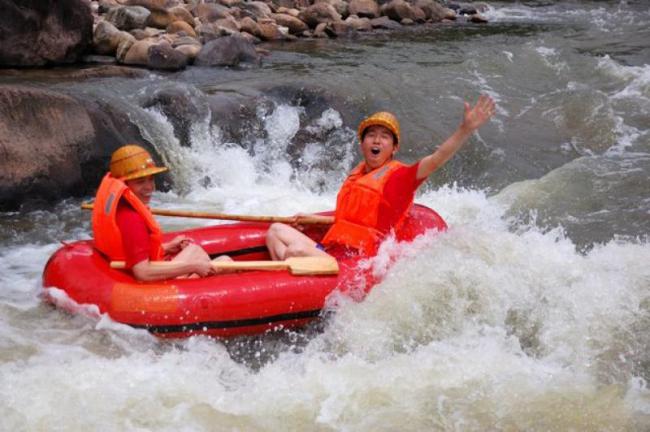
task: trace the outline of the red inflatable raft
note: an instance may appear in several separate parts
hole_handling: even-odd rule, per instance
[[[139,328],[143,328],[161,337],[187,337],[198,333],[219,337],[260,333],[276,327],[289,328],[299,327],[319,316],[328,295],[336,289],[345,290],[362,282],[366,291],[375,283],[369,271],[357,268],[359,257],[337,256],[340,272],[335,276],[295,276],[286,271],[249,271],[218,275],[197,279],[174,279],[150,283],[137,282],[128,271],[112,269],[104,256],[93,248],[91,240],[67,244],[54,253],[46,265],[43,276],[43,287],[55,287],[64,291],[70,299],[80,305],[89,304],[96,305],[101,313],[106,313],[115,321]],[[212,256],[227,254],[235,260],[269,260],[263,239],[269,224],[261,223],[238,223],[187,230],[182,232],[199,244]],[[445,221],[434,211],[424,206],[414,205],[399,240],[408,241],[430,229],[445,230]],[[311,229],[305,232],[317,241],[324,234],[323,230]],[[46,289],[46,298],[55,304],[62,305],[50,291]],[[167,233],[165,241],[180,233]]]

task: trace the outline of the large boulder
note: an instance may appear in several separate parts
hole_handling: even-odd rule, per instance
[[[263,2],[259,1],[252,1],[246,2],[243,6],[243,10],[249,13],[257,20],[267,18],[269,18],[273,12],[267,4]]]
[[[444,19],[449,18],[455,16],[455,13],[451,10],[443,6],[435,0],[416,0],[414,4],[417,8],[418,7],[425,13],[426,19],[430,20],[434,22],[439,22]]]
[[[130,39],[134,40],[134,37],[129,33],[118,29],[113,25],[107,21],[100,21],[95,28],[93,36],[93,44],[94,50],[97,54],[108,55],[114,55],[116,52],[119,45],[126,39]]]
[[[39,88],[15,85],[0,85],[0,178],[0,210],[14,210],[26,201],[55,201],[66,197],[88,195],[93,193],[107,168],[111,153],[118,147],[127,143],[138,143],[155,154],[155,152],[142,136],[140,130],[119,106],[113,107],[103,100],[78,99],[56,92]],[[115,70],[116,75],[123,75],[125,68]],[[137,76],[142,72],[131,70],[132,76]],[[105,73],[113,74],[112,68]],[[170,179],[163,174],[162,180]],[[78,76],[81,80],[87,76]]]
[[[315,28],[321,23],[327,23],[341,20],[341,16],[334,7],[326,3],[316,3],[300,12],[299,18],[311,28]]]
[[[259,55],[256,51],[253,43],[241,37],[235,36],[228,36],[213,40],[205,44],[195,59],[194,65],[199,66],[236,66],[242,63],[246,63],[259,64],[261,60]]]
[[[74,63],[84,54],[92,40],[93,20],[91,9],[88,2],[84,0],[23,0],[19,2],[14,0],[0,0],[0,65],[11,66],[40,66],[52,64]]]
[[[415,22],[423,22],[426,17],[425,13],[418,7],[414,6],[403,0],[392,0],[380,8],[383,15],[387,16],[392,20],[400,22],[406,18]]]
[[[152,69],[167,70],[179,70],[185,68],[188,62],[188,56],[180,50],[175,50],[167,41],[163,41],[158,44],[151,46],[148,51],[147,66]]]
[[[355,15],[361,18],[368,18],[372,19],[380,16],[380,8],[375,0],[351,0],[349,4],[349,11],[350,15]]]
[[[76,100],[64,95],[44,90],[15,86],[0,86],[0,148],[3,156],[0,160],[0,208],[15,208],[25,196],[59,198],[82,186],[81,162],[85,156],[85,146],[95,138],[92,122],[86,111]]]
[[[299,35],[308,30],[308,26],[302,21],[296,17],[287,14],[281,13],[273,14],[272,17],[278,25],[283,26],[288,28],[290,33],[295,35]]]
[[[148,18],[151,13],[148,9],[140,6],[125,6],[123,7],[113,8],[106,14],[105,19],[110,22],[116,27],[121,30],[127,31],[135,29],[142,29],[146,27],[146,23]]]
[[[208,23],[213,22],[219,19],[230,17],[231,15],[230,9],[220,4],[208,3],[200,3],[194,7],[191,11],[194,16],[200,19],[201,23]]]
[[[118,53],[118,60],[125,64],[132,65],[136,65],[147,66],[149,61],[149,49],[153,46],[157,44],[157,42],[153,40],[149,39],[145,39],[134,42],[131,46],[126,53],[122,61],[120,54],[122,53]]]

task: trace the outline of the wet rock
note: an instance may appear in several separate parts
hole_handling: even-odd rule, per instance
[[[329,38],[329,33],[326,31],[329,23],[323,22],[317,25],[313,32],[313,37],[318,38]]]
[[[206,108],[205,95],[190,87],[183,87],[175,85],[163,86],[142,101],[143,108],[150,108],[154,107],[164,114],[173,126],[175,136],[179,141],[182,146],[191,146],[191,131],[192,125],[198,123],[205,117],[207,112]]]
[[[221,26],[214,23],[208,23],[206,24],[201,24],[196,28],[196,32],[199,40],[204,44],[208,43],[210,41],[220,38],[224,36],[228,36],[233,35],[236,31]]]
[[[101,21],[95,28],[93,36],[93,48],[96,53],[101,54],[111,55],[115,54],[119,45],[126,39],[134,39],[134,36],[127,32],[118,29],[108,21]]]
[[[39,66],[51,64],[75,63],[88,49],[92,40],[92,32],[93,18],[89,3],[83,0],[22,0],[18,2],[11,0],[0,0],[0,65],[11,66]]]
[[[351,0],[349,4],[349,11],[350,15],[355,15],[361,18],[376,18],[380,16],[380,10],[379,6],[375,0]]]
[[[195,65],[200,66],[236,66],[242,63],[259,64],[261,60],[255,49],[254,45],[246,39],[235,36],[228,36],[213,40],[204,45],[195,60]]]
[[[67,96],[53,92],[33,88],[16,86],[0,86],[0,180],[0,209],[16,208],[25,197],[36,197],[54,200],[84,188],[80,166],[85,157],[87,143],[94,141],[95,133],[90,117],[77,101]]]
[[[151,11],[160,10],[164,10],[166,7],[166,0],[120,0],[121,3],[126,6],[138,6],[143,7]]]
[[[260,91],[277,104],[282,104],[303,108],[300,117],[300,129],[292,139],[287,149],[292,158],[292,163],[296,166],[300,165],[300,159],[303,155],[305,146],[310,143],[325,143],[337,141],[335,135],[340,134],[345,135],[345,141],[355,138],[347,136],[340,128],[321,127],[317,125],[324,112],[331,109],[339,113],[342,119],[349,119],[354,122],[360,121],[359,113],[363,111],[357,107],[351,106],[346,99],[333,94],[330,90],[324,89],[317,86],[296,83],[265,88]],[[341,142],[339,146],[334,146],[330,150],[333,156],[330,160],[324,157],[322,164],[335,166],[344,156],[346,142]]]
[[[167,42],[162,42],[158,44],[151,46],[148,51],[147,66],[152,69],[169,70],[179,70],[185,68],[188,62],[188,57],[183,52],[176,50]]]
[[[114,0],[99,0],[98,5],[98,13],[103,14],[107,13],[110,9],[117,7],[121,7],[122,5],[116,2],[118,1]]]
[[[287,14],[282,13],[272,14],[272,17],[278,25],[283,26],[288,28],[291,34],[298,35],[302,33],[306,30],[308,30],[308,25],[298,18]]]
[[[239,7],[243,5],[243,0],[220,0],[217,2],[229,8],[235,7]]]
[[[283,40],[287,39],[286,34],[280,31],[277,25],[270,19],[263,19],[257,22],[260,30],[260,38],[265,41],[279,40]]]
[[[227,33],[230,34],[233,32],[237,32],[241,30],[241,26],[239,22],[235,19],[232,17],[228,17],[226,18],[217,20],[214,24],[222,28],[226,29],[231,30],[231,33]]]
[[[434,22],[439,22],[444,19],[448,19],[450,14],[450,10],[434,0],[418,0],[413,4],[422,10],[425,14],[425,18]],[[456,14],[452,12],[453,16]]]
[[[127,31],[135,29],[142,29],[146,27],[146,21],[151,12],[147,9],[139,6],[122,6],[124,7],[113,8],[106,14],[105,19],[110,22],[119,29]]]
[[[334,8],[334,7],[326,3],[317,3],[307,8],[300,12],[299,18],[311,28],[316,28],[319,23],[326,23],[341,20],[341,16]]]
[[[350,37],[354,36],[355,32],[354,28],[346,22],[341,21],[339,22],[335,22],[329,23],[325,29],[326,33],[332,38],[339,37]]]
[[[322,3],[328,4],[332,6],[342,18],[346,18],[350,14],[348,10],[348,3],[343,0],[315,0],[315,4]]]
[[[176,21],[176,16],[172,13],[164,9],[153,9],[147,18],[146,22],[146,26],[162,29],[166,29],[172,22]]]
[[[405,19],[409,19],[413,21],[423,22],[425,18],[425,14],[422,10],[411,5],[403,0],[392,0],[380,8],[383,15],[387,16],[392,20],[400,22]]]
[[[114,56],[106,55],[84,55],[80,60],[80,62],[90,64],[115,64],[118,62]]]
[[[246,32],[258,38],[262,37],[261,36],[261,31],[256,21],[249,17],[245,17],[240,21],[241,31]]]
[[[209,111],[211,114],[211,124],[218,126],[222,133],[223,142],[238,143],[251,142],[260,137],[264,136],[264,129],[263,125],[257,117],[256,112],[259,102],[258,96],[245,96],[229,92],[227,93],[218,93],[208,96]]]
[[[255,45],[255,44],[259,44],[261,41],[261,39],[247,32],[242,31],[241,33],[237,34],[237,36],[242,38]],[[259,50],[255,49],[260,54]]]
[[[124,57],[122,63],[130,65],[138,65],[147,66],[149,59],[149,49],[157,43],[150,39],[144,39],[146,40],[137,41],[133,43]]]
[[[192,15],[188,10],[183,7],[177,6],[168,10],[175,16],[176,20],[180,20],[185,22],[194,29],[195,25],[194,19]]]
[[[487,23],[488,21],[489,20],[485,17],[477,13],[472,15],[468,18],[470,22],[477,23]]]
[[[370,20],[370,23],[373,29],[379,28],[380,29],[396,30],[402,28],[401,24],[397,22],[392,20],[386,16],[381,17]]]
[[[136,41],[135,38],[130,39],[123,39],[120,43],[117,48],[115,57],[118,62],[124,64],[125,62],[126,56],[133,45]]]
[[[183,33],[187,36],[196,38],[197,35],[193,28],[185,22],[179,20],[172,23],[166,28],[166,32],[172,34]]]
[[[194,16],[200,19],[201,23],[208,23],[216,21],[216,20],[229,17],[231,15],[228,8],[224,6],[219,4],[209,3],[202,3],[195,6],[191,11]]]
[[[247,11],[252,14],[253,17],[257,20],[265,18],[270,18],[273,12],[269,6],[265,3],[260,1],[250,1],[252,2],[247,2],[243,4],[243,10]]]
[[[176,50],[183,53],[187,58],[188,64],[193,64],[195,59],[202,48],[200,44],[186,44],[175,47],[175,51]]]
[[[355,15],[351,15],[344,21],[348,24],[355,30],[360,32],[367,31],[372,31],[372,26],[369,18],[360,18]]]
[[[199,41],[194,38],[189,36],[182,36],[173,40],[172,45],[175,48],[186,45],[195,45],[199,47],[200,49],[201,45]]]
[[[300,14],[300,10],[293,8],[279,7],[277,11],[275,12],[278,14],[284,14],[292,16],[297,18]]]

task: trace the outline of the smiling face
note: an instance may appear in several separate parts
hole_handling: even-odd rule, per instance
[[[364,132],[363,139],[361,143],[361,150],[367,166],[371,171],[382,166],[392,159],[393,154],[398,150],[399,145],[395,145],[395,139],[390,130],[383,126],[379,125],[375,125],[367,127]]]
[[[148,205],[151,199],[152,194],[155,190],[155,183],[153,175],[151,175],[131,180],[127,180],[125,183],[142,202],[146,205]]]

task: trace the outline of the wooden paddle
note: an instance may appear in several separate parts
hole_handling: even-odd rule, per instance
[[[294,217],[268,216],[260,216],[240,215],[217,213],[198,212],[178,210],[154,209],[150,209],[153,214],[161,216],[210,219],[229,220],[257,222],[280,222],[290,224],[294,221]],[[300,217],[300,224],[330,224],[334,222],[332,216],[311,215],[305,215]],[[93,204],[89,203],[82,203],[81,208],[85,210],[93,210]]]
[[[334,258],[324,256],[322,257],[295,257],[289,258],[283,261],[228,261],[212,260],[212,267],[217,270],[287,270],[294,275],[329,275],[338,274],[339,270],[337,262]],[[116,269],[125,269],[125,261],[111,261],[110,267]],[[169,261],[152,261],[151,264],[158,266],[167,266],[173,263]]]

